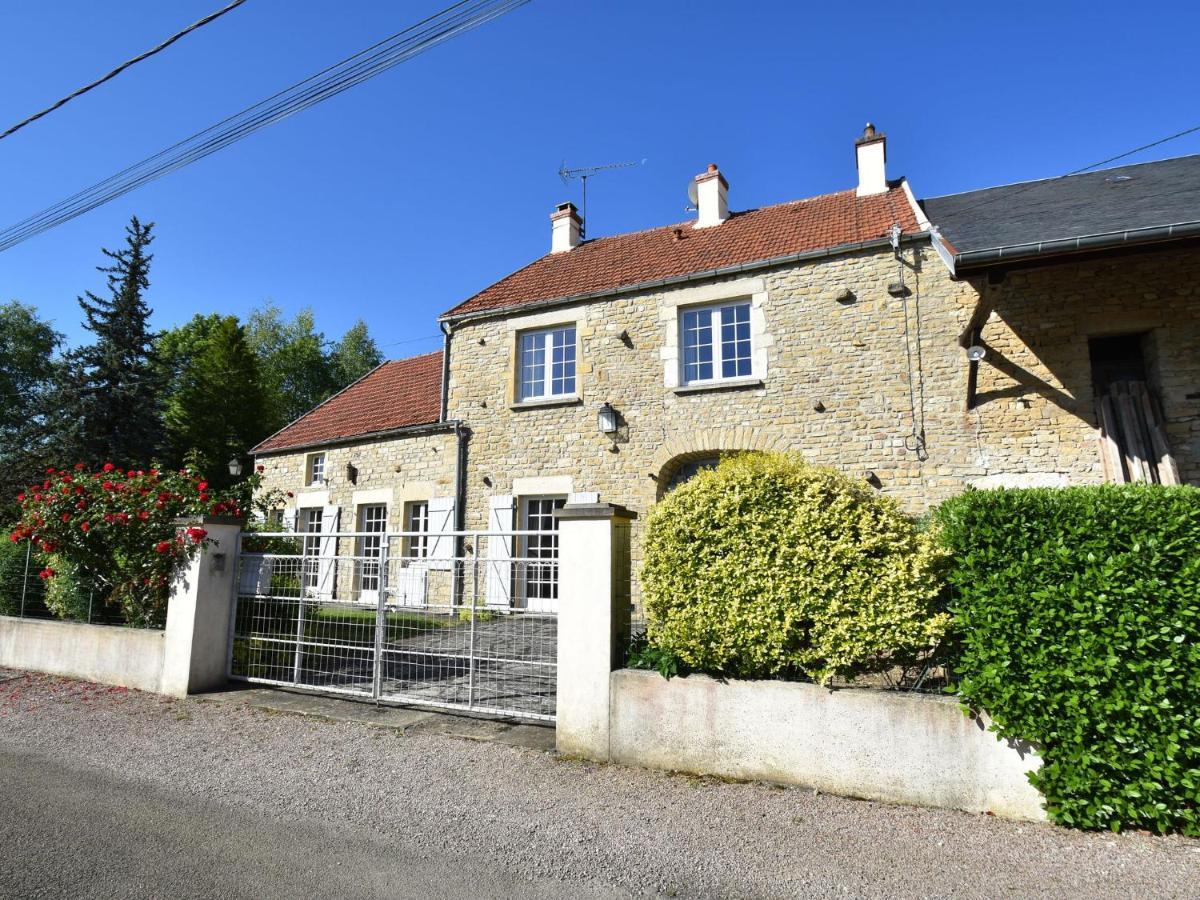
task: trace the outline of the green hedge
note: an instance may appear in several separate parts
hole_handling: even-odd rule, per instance
[[[987,710],[1001,735],[1035,743],[1045,764],[1030,780],[1045,795],[1047,812],[1057,822],[1084,828],[1137,828],[1200,834],[1200,489],[1122,486],[968,492],[941,505],[934,518],[954,561],[950,572],[961,697],[972,708]]]
[[[724,459],[715,469],[703,471],[665,497],[649,514],[640,575],[648,621],[649,652],[659,670],[668,671],[663,653],[678,658],[683,669],[744,678],[804,677],[823,682],[833,676],[851,677],[909,662],[938,642],[948,620],[939,610],[941,552],[893,502],[866,485],[829,469],[808,466],[796,455],[750,453]]]

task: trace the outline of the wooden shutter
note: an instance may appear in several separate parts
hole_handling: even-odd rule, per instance
[[[509,534],[493,534],[487,537],[486,602],[488,606],[508,608],[512,606],[512,564],[514,549],[513,536]],[[488,532],[510,532],[514,529],[515,515],[515,497],[508,495],[490,497]]]
[[[455,503],[454,498],[431,498],[428,502],[428,553],[425,563],[428,569],[448,570],[453,567],[455,552],[454,526]]]

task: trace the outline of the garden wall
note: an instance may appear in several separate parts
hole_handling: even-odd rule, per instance
[[[1031,749],[1011,746],[986,730],[987,721],[967,717],[953,698],[862,689],[829,689],[811,684],[771,681],[718,681],[701,674],[667,680],[654,671],[619,670],[611,673],[607,759],[617,763],[743,779],[759,779],[870,799],[983,812],[1014,819],[1043,820],[1042,797],[1025,776],[1042,763]]]
[[[164,631],[59,621],[0,617],[0,666],[41,672],[158,693],[162,685],[165,640]]]

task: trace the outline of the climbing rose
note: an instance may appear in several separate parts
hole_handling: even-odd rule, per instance
[[[209,486],[208,481],[200,481],[197,485],[197,491],[203,492],[207,490]]]
[[[90,529],[90,523],[86,521],[80,525],[80,530],[87,533]]]
[[[171,546],[170,542],[166,541],[161,541],[157,543],[154,548],[156,552],[161,554],[167,552]]]
[[[107,473],[112,471],[115,469],[115,465],[110,462],[106,462],[102,468],[103,472]]]
[[[196,543],[201,542],[207,535],[206,529],[198,527],[190,527],[186,530],[186,534]]]

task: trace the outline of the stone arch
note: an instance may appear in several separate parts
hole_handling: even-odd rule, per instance
[[[652,473],[657,484],[656,500],[661,500],[674,475],[686,464],[714,456],[735,452],[754,450],[768,451],[789,449],[789,444],[782,432],[774,428],[735,428],[696,429],[692,431],[669,434],[656,452],[652,464]]]

